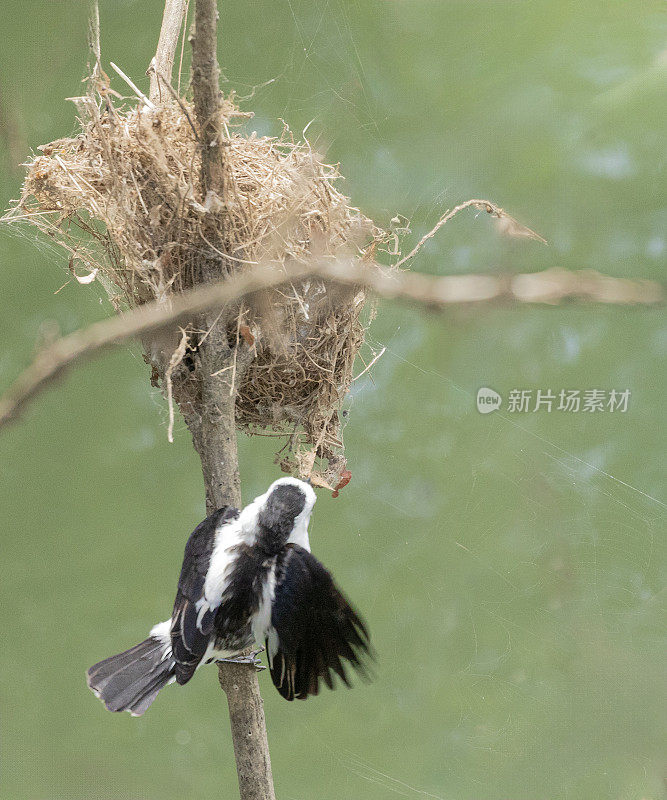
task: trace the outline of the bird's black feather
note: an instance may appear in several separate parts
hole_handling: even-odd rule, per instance
[[[263,583],[273,563],[273,558],[260,547],[241,544],[233,548],[235,552],[234,566],[215,617],[215,630],[220,639],[226,642],[228,647],[242,649],[252,637],[250,626],[252,614],[256,612],[260,603]]]
[[[364,674],[363,656],[370,655],[369,635],[365,624],[336,586],[328,570],[305,549],[297,545],[287,544],[278,556],[276,562],[276,583],[270,623],[277,635],[277,646],[271,646],[271,631],[267,637],[267,648],[272,679],[280,694],[288,700],[305,699],[309,694],[318,694],[320,678],[329,688],[333,688],[333,672],[349,687],[349,681],[345,668],[345,661]]]
[[[258,529],[257,544],[269,554],[277,554],[284,545],[289,537],[297,517],[303,511],[306,499],[302,490],[298,487],[290,485],[276,486],[266,501],[258,516]]]
[[[191,678],[207,649],[213,630],[216,609],[208,610],[200,617],[197,602],[203,598],[205,581],[216,539],[216,531],[222,524],[234,520],[239,514],[238,510],[230,507],[222,507],[208,517],[194,529],[186,545],[172,616],[171,634],[172,650],[176,664],[175,669],[177,683],[184,684]]]

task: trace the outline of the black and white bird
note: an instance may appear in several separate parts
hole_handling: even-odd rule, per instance
[[[129,711],[136,716],[144,714],[165,684],[186,684],[200,665],[221,660],[249,661],[238,654],[254,643],[265,645],[272,681],[285,700],[302,699],[318,693],[320,678],[331,689],[335,673],[349,687],[345,661],[364,675],[364,657],[371,653],[366,625],[337,588],[328,570],[310,553],[308,523],[317,496],[308,483],[287,476],[274,482],[269,489],[241,511],[230,507],[220,508],[197,526],[187,542],[171,619],[153,626],[148,638],[133,648],[97,663],[86,672],[88,685],[110,711]]]

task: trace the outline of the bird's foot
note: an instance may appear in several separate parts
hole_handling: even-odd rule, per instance
[[[254,667],[256,671],[261,671],[266,669],[266,666],[262,664],[257,655],[264,650],[264,646],[258,649],[253,651],[248,654],[234,657],[216,659],[216,663],[226,663],[247,665]]]

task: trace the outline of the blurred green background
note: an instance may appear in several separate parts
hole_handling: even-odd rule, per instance
[[[279,800],[421,798],[456,800],[655,800],[663,796],[665,732],[665,362],[667,331],[663,309],[581,306],[450,311],[437,318],[383,302],[369,336],[371,346],[388,348],[372,372],[354,385],[345,442],[353,480],[337,500],[322,492],[312,524],[312,547],[369,620],[379,658],[375,683],[293,704],[284,703],[261,674]],[[415,242],[447,208],[472,196],[492,199],[548,239],[550,245],[501,238],[486,215],[460,215],[425,247],[414,268],[438,274],[590,267],[616,276],[663,278],[667,252],[665,203],[667,18],[663,1],[504,0],[257,0],[247,3],[221,2],[220,54],[227,88],[252,97],[253,131],[279,134],[283,117],[297,134],[309,123],[310,140],[341,165],[345,190],[363,210],[385,226],[398,211],[411,220]],[[185,537],[204,514],[200,468],[182,422],[173,445],[166,438],[166,407],[135,347],[127,347],[78,370],[35,403],[19,424],[0,434],[3,644],[0,650],[2,798],[45,800],[164,800],[237,797],[226,707],[213,670],[202,671],[187,688],[169,688],[141,720],[107,713],[85,688],[84,671],[92,662],[135,643],[170,610]],[[80,93],[85,69],[85,3],[62,0],[4,0],[0,77],[0,196],[3,207],[19,192],[17,164],[34,147],[75,131],[73,106],[63,98]],[[0,230],[0,387],[5,387],[30,360],[45,320],[68,332],[111,313],[97,286],[67,285],[66,260],[26,230]],[[155,46],[162,6],[160,0],[101,0],[103,59],[114,61],[141,83]],[[477,413],[474,395],[484,385],[506,396],[512,388],[631,389],[628,413]],[[270,439],[241,439],[243,494],[248,501],[277,476]]]

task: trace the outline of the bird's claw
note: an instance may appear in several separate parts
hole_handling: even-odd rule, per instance
[[[266,669],[266,666],[262,664],[257,655],[264,650],[264,646],[246,655],[241,656],[217,659],[217,663],[226,663],[247,665],[254,667],[256,671],[261,671]]]

